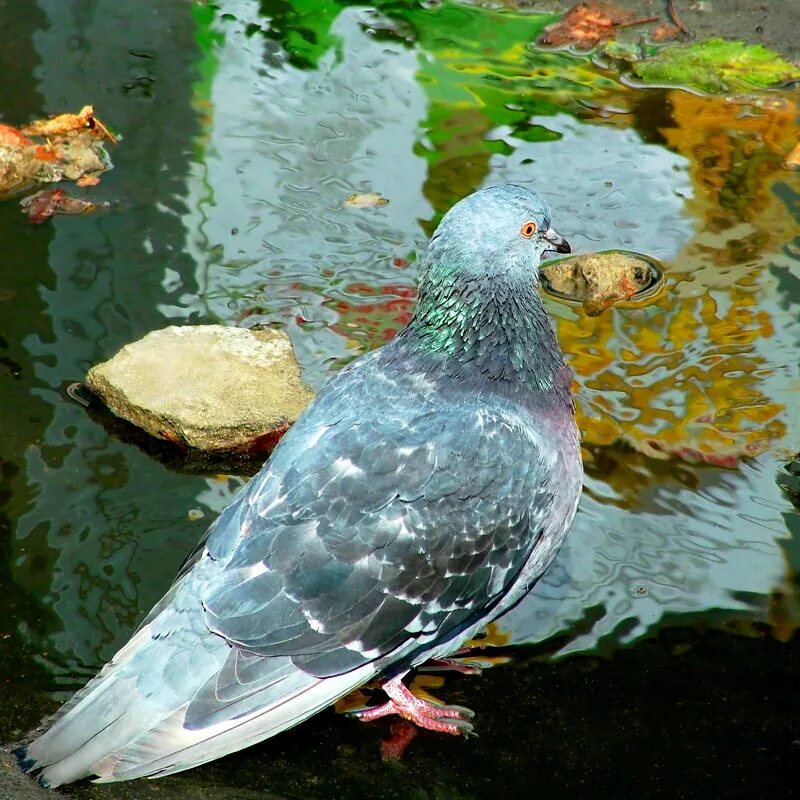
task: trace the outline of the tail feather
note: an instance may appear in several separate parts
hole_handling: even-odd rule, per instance
[[[187,702],[199,685],[211,678],[223,663],[230,648],[225,641],[214,637],[189,651],[159,639],[140,640],[139,650],[121,663],[113,662],[95,679],[84,688],[67,710],[59,712],[50,728],[28,745],[25,755],[28,770],[39,770],[42,783],[54,787],[95,773],[97,765],[111,754],[127,747]],[[186,661],[187,656],[194,659],[194,669],[184,670],[185,686],[168,685],[164,678],[172,660]]]
[[[42,739],[57,726],[60,721],[66,717],[75,718],[75,710],[90,694],[95,698],[100,696],[101,687],[105,686],[109,676],[117,671],[119,667],[129,659],[131,655],[139,649],[143,640],[149,638],[149,630],[144,632],[141,628],[115,656],[112,662],[105,665],[102,670],[87,683],[83,688],[78,691],[53,714],[43,720],[39,727],[30,733],[31,739]],[[27,759],[27,747],[20,749],[25,751]]]
[[[188,769],[239,750],[275,735],[307,719],[370,679],[374,670],[370,664],[361,669],[333,678],[320,679],[295,670],[293,674],[262,692],[254,693],[250,704],[254,710],[205,727],[186,727],[186,708],[180,709],[120,753],[114,762],[103,765],[104,770],[97,782],[107,782],[146,777],[160,777]]]
[[[373,677],[374,666],[370,664],[340,676],[325,679],[309,675],[296,668],[288,657],[251,657],[231,647],[224,639],[205,630],[205,636],[154,638],[146,627],[139,631],[111,663],[53,718],[51,727],[34,740],[19,757],[26,771],[39,771],[40,782],[52,788],[94,774],[100,783],[175,773],[248,746],[298,724]]]
[[[214,579],[219,566],[210,559],[199,563],[182,577],[113,660],[49,721],[49,726],[19,755],[25,771],[38,771],[41,782],[53,787],[94,774],[103,782],[168,774],[186,769],[240,749],[298,724],[373,677],[376,666],[371,662],[344,674],[325,678],[313,676],[296,667],[289,656],[260,656],[244,653],[206,627],[203,606],[196,601],[207,581]]]
[[[94,680],[81,691],[81,696],[71,709],[65,712],[59,712],[48,729],[27,747],[27,757],[39,763],[52,763],[69,758],[89,740],[112,725],[117,720],[127,704],[127,699],[133,687],[130,680],[114,680],[112,684],[96,679],[100,685],[94,685]]]

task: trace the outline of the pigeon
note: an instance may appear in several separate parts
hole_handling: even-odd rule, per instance
[[[507,184],[482,189],[457,202],[443,217],[423,257],[415,316],[391,342],[358,358],[333,377],[275,448],[272,457],[217,517],[169,590],[109,664],[37,731],[35,739],[17,753],[22,767],[50,788],[91,775],[100,782],[162,776],[185,770],[249,746],[297,725],[367,682],[381,681],[387,702],[356,712],[365,720],[396,713],[426,729],[457,735],[471,731],[471,711],[416,698],[402,680],[415,666],[454,654],[486,624],[516,604],[552,562],[575,516],[582,485],[582,463],[571,388],[572,378],[538,292],[538,267],[544,251],[571,252],[568,243],[552,229],[549,206],[529,187]]]

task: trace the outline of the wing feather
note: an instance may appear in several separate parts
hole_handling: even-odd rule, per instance
[[[357,409],[347,407],[347,397],[322,396],[293,437],[294,455],[280,447],[264,472],[253,481],[210,534],[205,552],[223,566],[223,578],[206,587],[202,599],[209,628],[245,652],[262,656],[289,656],[295,666],[319,678],[340,674],[404,648],[411,651],[420,636],[445,640],[503,596],[528,559],[546,522],[553,491],[551,484],[552,463],[547,462],[535,426],[521,423],[517,411],[480,405],[477,398],[454,407],[434,396],[414,409],[393,406],[389,396]],[[313,452],[302,447],[303,436],[314,439]]]

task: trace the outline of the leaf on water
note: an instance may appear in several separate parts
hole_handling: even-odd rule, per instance
[[[630,25],[634,20],[634,13],[599,0],[587,0],[572,7],[559,22],[547,28],[537,40],[537,44],[557,46],[574,45],[582,49],[590,49],[605,39],[613,38],[615,28],[621,25]]]
[[[81,185],[95,185],[99,180],[93,173],[103,172],[110,164],[102,143],[106,139],[116,143],[116,139],[94,115],[93,107],[87,105],[77,114],[62,114],[46,120],[36,121],[20,129],[0,124],[0,197],[23,189],[33,184],[83,179]]]
[[[677,26],[667,23],[657,26],[650,35],[650,40],[657,43],[669,41],[676,38],[681,32]]]
[[[685,46],[674,46],[665,48],[649,58],[634,64],[632,68],[634,74],[646,83],[661,85],[678,85],[696,89],[713,94],[769,88],[786,82],[800,80],[800,68],[784,60],[776,53],[760,45],[749,45],[742,42],[714,39]]]
[[[366,208],[385,205],[390,201],[378,193],[374,192],[360,194],[352,194],[344,200],[344,205],[356,208]]]
[[[24,135],[17,129],[7,125],[0,124],[0,146],[5,147],[31,147],[35,146],[34,142]]]
[[[43,190],[21,201],[20,205],[23,211],[27,213],[29,222],[33,224],[39,224],[56,214],[77,215],[91,212],[98,208],[96,204],[67,195],[65,191],[60,189]]]
[[[112,143],[117,144],[117,139],[95,115],[93,106],[87,104],[76,114],[66,113],[53,116],[48,119],[35,121],[21,128],[22,133],[28,136],[49,137],[60,137],[84,131],[89,131],[96,136],[109,139]]]

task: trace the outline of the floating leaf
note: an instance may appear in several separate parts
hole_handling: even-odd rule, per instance
[[[654,42],[665,42],[676,38],[681,32],[677,26],[667,23],[657,26],[650,35],[650,39]]]
[[[378,193],[371,192],[362,194],[352,194],[344,201],[344,205],[356,208],[365,208],[386,205],[389,201]]]
[[[55,214],[76,215],[87,213],[95,210],[98,206],[94,203],[71,197],[62,189],[54,189],[41,191],[21,201],[20,205],[27,214],[30,222],[34,224],[39,224]]]
[[[0,124],[0,146],[5,147],[31,147],[36,146],[34,142],[17,129],[7,125]]]
[[[109,159],[102,146],[102,139],[117,140],[95,116],[92,106],[86,106],[77,114],[62,114],[47,120],[36,121],[20,129],[0,124],[0,196],[22,190],[31,184],[83,179],[82,185],[93,185],[99,181],[93,173],[103,172],[109,166]]]
[[[760,45],[749,45],[742,42],[713,39],[685,46],[676,46],[665,48],[654,55],[633,65],[633,73],[646,83],[662,85],[680,85],[711,93],[721,93],[769,88],[786,82],[800,80],[800,68],[784,60],[776,53]]]
[[[21,130],[26,136],[49,137],[61,137],[88,130],[95,135],[108,139],[116,145],[117,140],[104,124],[94,115],[94,106],[88,105],[82,108],[78,114],[66,113],[53,116],[45,120],[38,120],[25,126]]]
[[[590,49],[602,41],[613,38],[615,29],[621,26],[627,26],[654,21],[651,18],[635,21],[633,12],[599,0],[587,0],[572,7],[559,22],[547,28],[537,40],[537,44],[558,46],[573,45],[581,49]]]

